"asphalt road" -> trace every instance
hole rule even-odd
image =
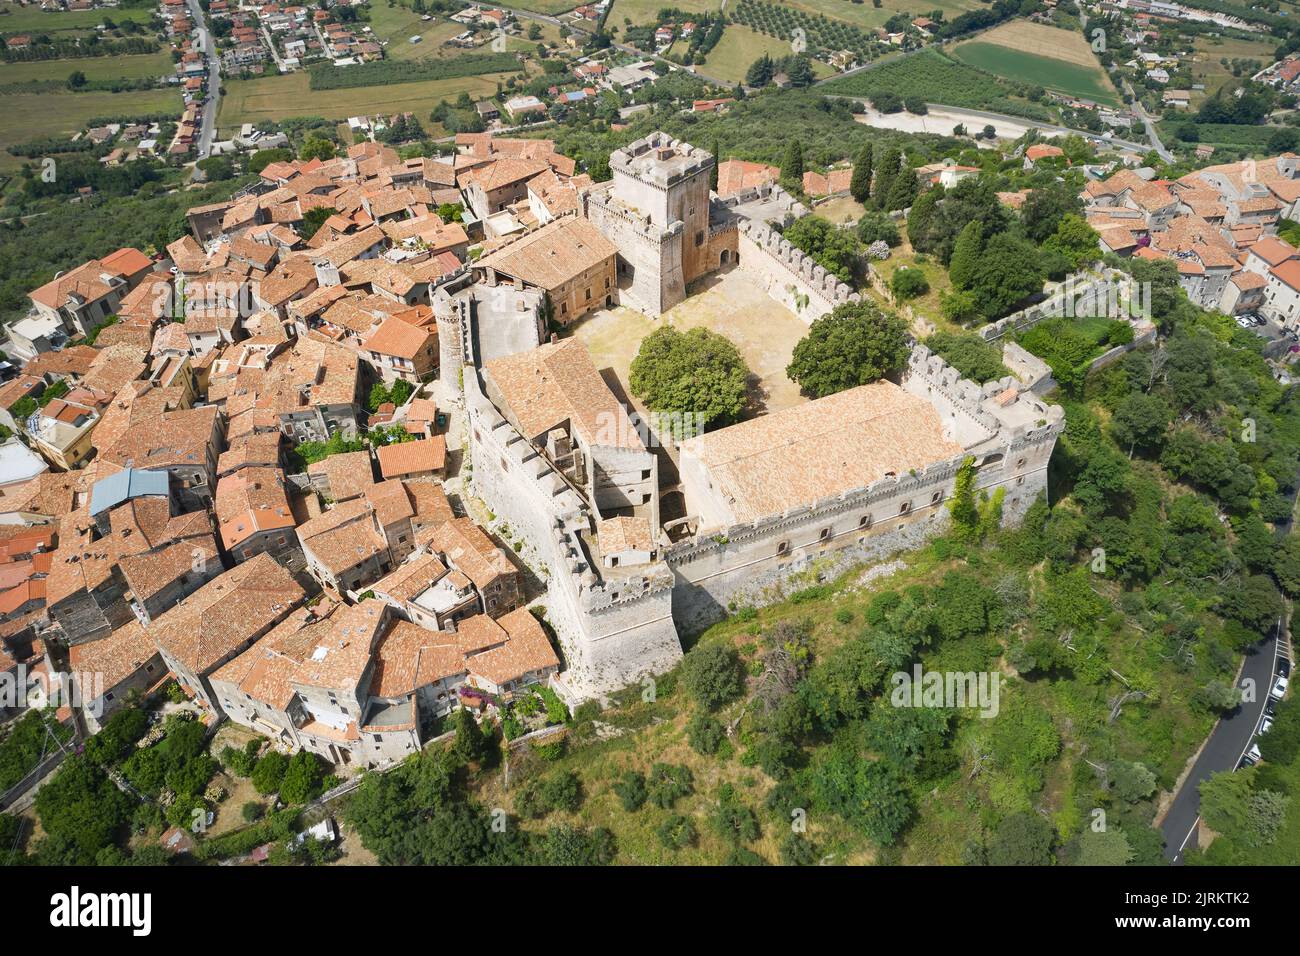
[[[1175,798],[1161,826],[1165,839],[1165,856],[1172,863],[1181,865],[1186,847],[1193,844],[1199,823],[1199,784],[1215,772],[1233,769],[1249,746],[1260,721],[1276,669],[1276,658],[1280,648],[1285,651],[1285,640],[1279,641],[1279,636],[1284,637],[1287,623],[1284,617],[1277,622],[1271,635],[1257,643],[1248,650],[1239,685],[1248,680],[1253,680],[1256,693],[1255,701],[1241,704],[1237,710],[1221,719],[1209,736],[1200,755]]]
[[[197,148],[197,159],[203,159],[209,156],[215,135],[215,122],[219,108],[220,92],[220,65],[215,45],[207,29],[203,11],[199,5],[198,0],[187,0],[187,6],[196,26],[195,31],[196,41],[208,64],[207,101],[202,105],[200,130]]]
[[[1257,692],[1255,701],[1242,704],[1236,711],[1220,720],[1213,729],[1198,759],[1177,794],[1160,828],[1165,836],[1165,856],[1172,864],[1182,864],[1185,847],[1192,845],[1199,822],[1199,784],[1213,773],[1235,768],[1254,737],[1277,670],[1276,663],[1279,654],[1295,658],[1289,628],[1291,619],[1285,614],[1275,625],[1271,634],[1248,650],[1239,685],[1248,679],[1253,680]],[[1290,517],[1276,525],[1279,534],[1290,534],[1292,522]],[[1300,489],[1299,485],[1287,495],[1293,512]]]

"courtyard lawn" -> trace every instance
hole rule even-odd
[[[986,6],[977,0],[937,0],[920,5],[903,0],[883,0],[878,8],[872,3],[852,3],[841,0],[781,0],[781,5],[853,24],[865,29],[873,29],[882,25],[891,17],[900,12],[915,16],[928,15],[935,10],[942,10],[947,20],[965,12],[982,8]]]
[[[1193,92],[1193,106],[1203,97],[1211,96],[1226,83],[1234,79],[1230,62],[1239,59],[1260,61],[1261,67],[1272,62],[1275,45],[1267,40],[1248,40],[1220,37],[1198,36],[1193,45],[1191,72],[1196,81],[1206,86],[1204,92]],[[1222,59],[1228,59],[1228,66],[1221,63]],[[1251,73],[1245,72],[1242,77],[1248,77]]]
[[[732,340],[758,380],[752,399],[769,412],[805,402],[797,387],[784,373],[797,343],[807,332],[808,326],[791,312],[773,300],[743,272],[735,270],[711,274],[690,287],[687,298],[656,321],[625,307],[599,311],[577,323],[572,333],[586,345],[598,370],[611,369],[625,392],[642,412],[646,410],[631,396],[628,371],[643,338],[665,323],[684,331],[701,325]]]
[[[222,97],[218,125],[221,130],[232,130],[244,123],[304,116],[318,116],[339,120],[355,115],[374,112],[411,111],[427,126],[429,113],[443,100],[454,101],[462,91],[476,99],[495,94],[498,81],[503,82],[510,74],[505,73],[369,87],[316,91],[310,90],[308,73],[300,72],[257,80],[231,81],[226,84],[226,95]]]
[[[464,31],[464,26],[446,19],[436,17],[432,20],[422,22],[420,15],[403,6],[389,7],[383,4],[372,4],[369,24],[376,40],[387,43],[385,50],[386,58],[397,60],[440,58],[454,55],[463,52],[460,48],[447,46],[446,41]],[[413,44],[409,42],[411,37],[417,35],[423,38],[420,43]]]
[[[662,0],[614,0],[613,8],[606,25],[623,27],[627,19],[634,25],[654,24],[657,20],[659,11],[666,8],[676,9],[686,14],[713,12],[720,8],[720,0],[678,0],[678,2],[662,2]]]

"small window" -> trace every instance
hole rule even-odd
[[[832,528],[828,527],[821,530],[819,536],[819,540],[826,541],[830,539],[832,535]]]
[[[907,514],[910,510],[910,501],[904,501],[901,505],[899,511],[900,514]]]
[[[932,494],[931,503],[935,504],[939,503],[942,497],[942,492],[937,491]]]
[[[777,553],[779,556],[788,554],[790,546],[788,541],[783,541],[778,544]]]
[[[1023,468],[1026,463],[1026,459],[1022,458],[1017,461],[1016,465],[1017,469]]]
[[[869,528],[872,523],[872,516],[868,514],[860,517],[859,524],[859,528]]]
[[[1018,486],[1023,485],[1024,480],[1023,476],[1016,477],[1016,485]]]
[[[648,469],[644,469],[641,474],[641,480],[648,480],[651,475],[651,471]]]
[[[114,697],[113,693],[109,692],[104,695],[106,701],[113,701]]]
[[[695,246],[698,247],[702,246],[704,241],[704,235],[703,231],[698,231],[695,236]]]
[[[374,741],[377,745],[382,743],[383,739],[381,734],[376,734],[374,737]]]

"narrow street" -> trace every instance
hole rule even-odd
[[[187,8],[196,25],[194,32],[196,46],[208,63],[207,95],[202,105],[199,137],[197,147],[197,158],[201,160],[209,157],[215,136],[215,125],[220,103],[220,61],[217,54],[215,42],[207,28],[204,13],[197,0],[186,0]]]

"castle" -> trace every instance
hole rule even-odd
[[[433,301],[439,319],[443,380],[463,387],[474,491],[522,544],[522,553],[547,581],[546,614],[565,651],[565,684],[576,698],[603,693],[670,668],[682,656],[678,630],[700,629],[738,607],[779,599],[786,589],[920,544],[944,529],[958,471],[970,461],[976,494],[1001,492],[1003,521],[1016,524],[1047,483],[1047,465],[1065,416],[1010,377],[977,386],[918,344],[897,384],[881,381],[682,441],[677,447],[686,516],[661,525],[658,468],[646,441],[659,438],[629,418],[576,339],[565,339],[507,358],[481,359],[475,345],[481,303],[471,290],[447,290]],[[720,267],[737,267],[807,323],[860,296],[784,240],[754,209],[787,216],[804,210],[774,187],[726,203],[709,194],[712,155],[658,132],[611,155],[612,180],[584,196],[584,213],[618,249],[619,301],[655,315],[682,300],[689,282]],[[527,309],[518,285],[491,307],[497,316]]]

